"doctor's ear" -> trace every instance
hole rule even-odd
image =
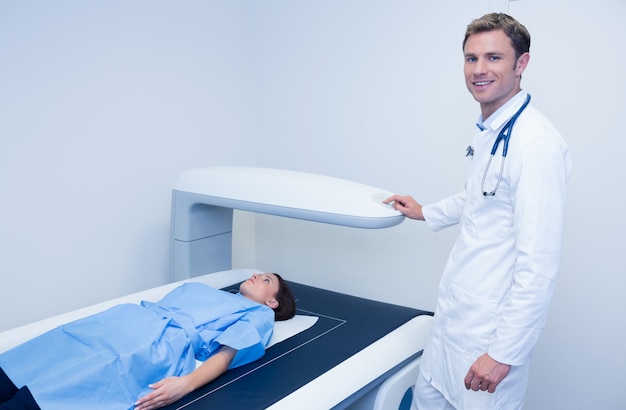
[[[530,59],[530,54],[527,52],[521,55],[517,60],[516,64],[515,71],[518,76],[521,76],[528,64]]]
[[[267,306],[273,309],[275,309],[279,306],[279,302],[275,299],[269,299],[271,300],[267,300],[266,303]]]

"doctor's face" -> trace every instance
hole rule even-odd
[[[273,309],[277,307],[278,303],[275,298],[279,290],[280,286],[278,278],[273,273],[263,273],[261,274],[254,274],[240,285],[239,292],[244,296],[261,304],[265,304]]]
[[[528,53],[524,53],[520,57],[516,58],[514,49],[508,36],[501,29],[469,35],[464,47],[464,74],[467,87],[475,99],[480,103],[483,119],[486,119],[520,90],[521,76],[527,65],[530,57]]]

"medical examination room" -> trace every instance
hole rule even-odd
[[[225,260],[208,272],[236,271],[242,281],[249,272],[275,272],[304,287],[293,288],[307,310],[305,289],[314,288],[324,293],[312,295],[322,307],[326,293],[348,298],[333,303],[366,312],[357,303],[394,306],[390,317],[434,312],[443,269],[459,232],[459,225],[437,232],[379,203],[386,194],[410,195],[425,205],[462,191],[467,166],[466,149],[471,142],[481,110],[465,85],[462,41],[469,22],[489,12],[506,12],[526,26],[531,36],[530,59],[521,84],[535,106],[558,128],[568,146],[573,165],[567,191],[560,271],[544,329],[532,353],[524,410],[626,409],[622,383],[626,365],[625,230],[626,133],[620,123],[626,113],[625,0],[295,0],[192,0],[30,1],[0,0],[0,229],[0,346],[18,330],[76,311],[145,293],[196,275],[178,272],[173,235],[181,208],[174,191],[205,195],[216,201],[206,204],[235,209],[228,218],[229,236],[217,251]],[[387,365],[370,358],[352,361],[352,367],[323,369],[320,382],[274,408],[395,408],[381,399],[385,386],[418,363],[426,325],[392,337],[411,352]],[[313,217],[281,214],[282,204],[249,206],[248,197],[226,203],[203,185],[204,172],[230,187],[255,189],[271,199],[301,200],[303,208],[317,202],[343,207],[352,189],[373,188],[354,200],[393,222],[382,226],[321,220],[313,208]],[[342,348],[343,339],[319,351],[305,351],[309,361],[291,365],[290,379],[314,366],[310,359]],[[298,181],[280,185],[291,175],[313,175],[314,188]],[[374,357],[386,358],[390,349],[363,341]],[[268,170],[280,170],[276,181],[259,178]],[[308,333],[308,329],[276,345],[280,348]],[[231,404],[227,408],[253,408],[257,405]],[[319,323],[336,313],[318,313]],[[256,382],[243,387],[255,395]]]

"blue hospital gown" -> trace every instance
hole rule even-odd
[[[262,356],[273,331],[274,313],[270,308],[250,300],[239,294],[233,294],[198,283],[187,283],[173,290],[157,303],[124,304],[56,328],[0,355],[0,366],[18,387],[27,385],[41,408],[45,410],[66,410],[81,409],[114,410],[133,409],[135,400],[151,391],[147,386],[169,376],[182,376],[195,370],[195,359],[205,360],[216,352],[222,344],[238,350],[230,368],[254,361]]]

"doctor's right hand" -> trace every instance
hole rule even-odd
[[[411,219],[420,220],[425,220],[422,211],[422,205],[415,201],[411,196],[407,196],[393,195],[382,202],[388,204],[392,203],[393,208],[400,212],[407,217]]]

